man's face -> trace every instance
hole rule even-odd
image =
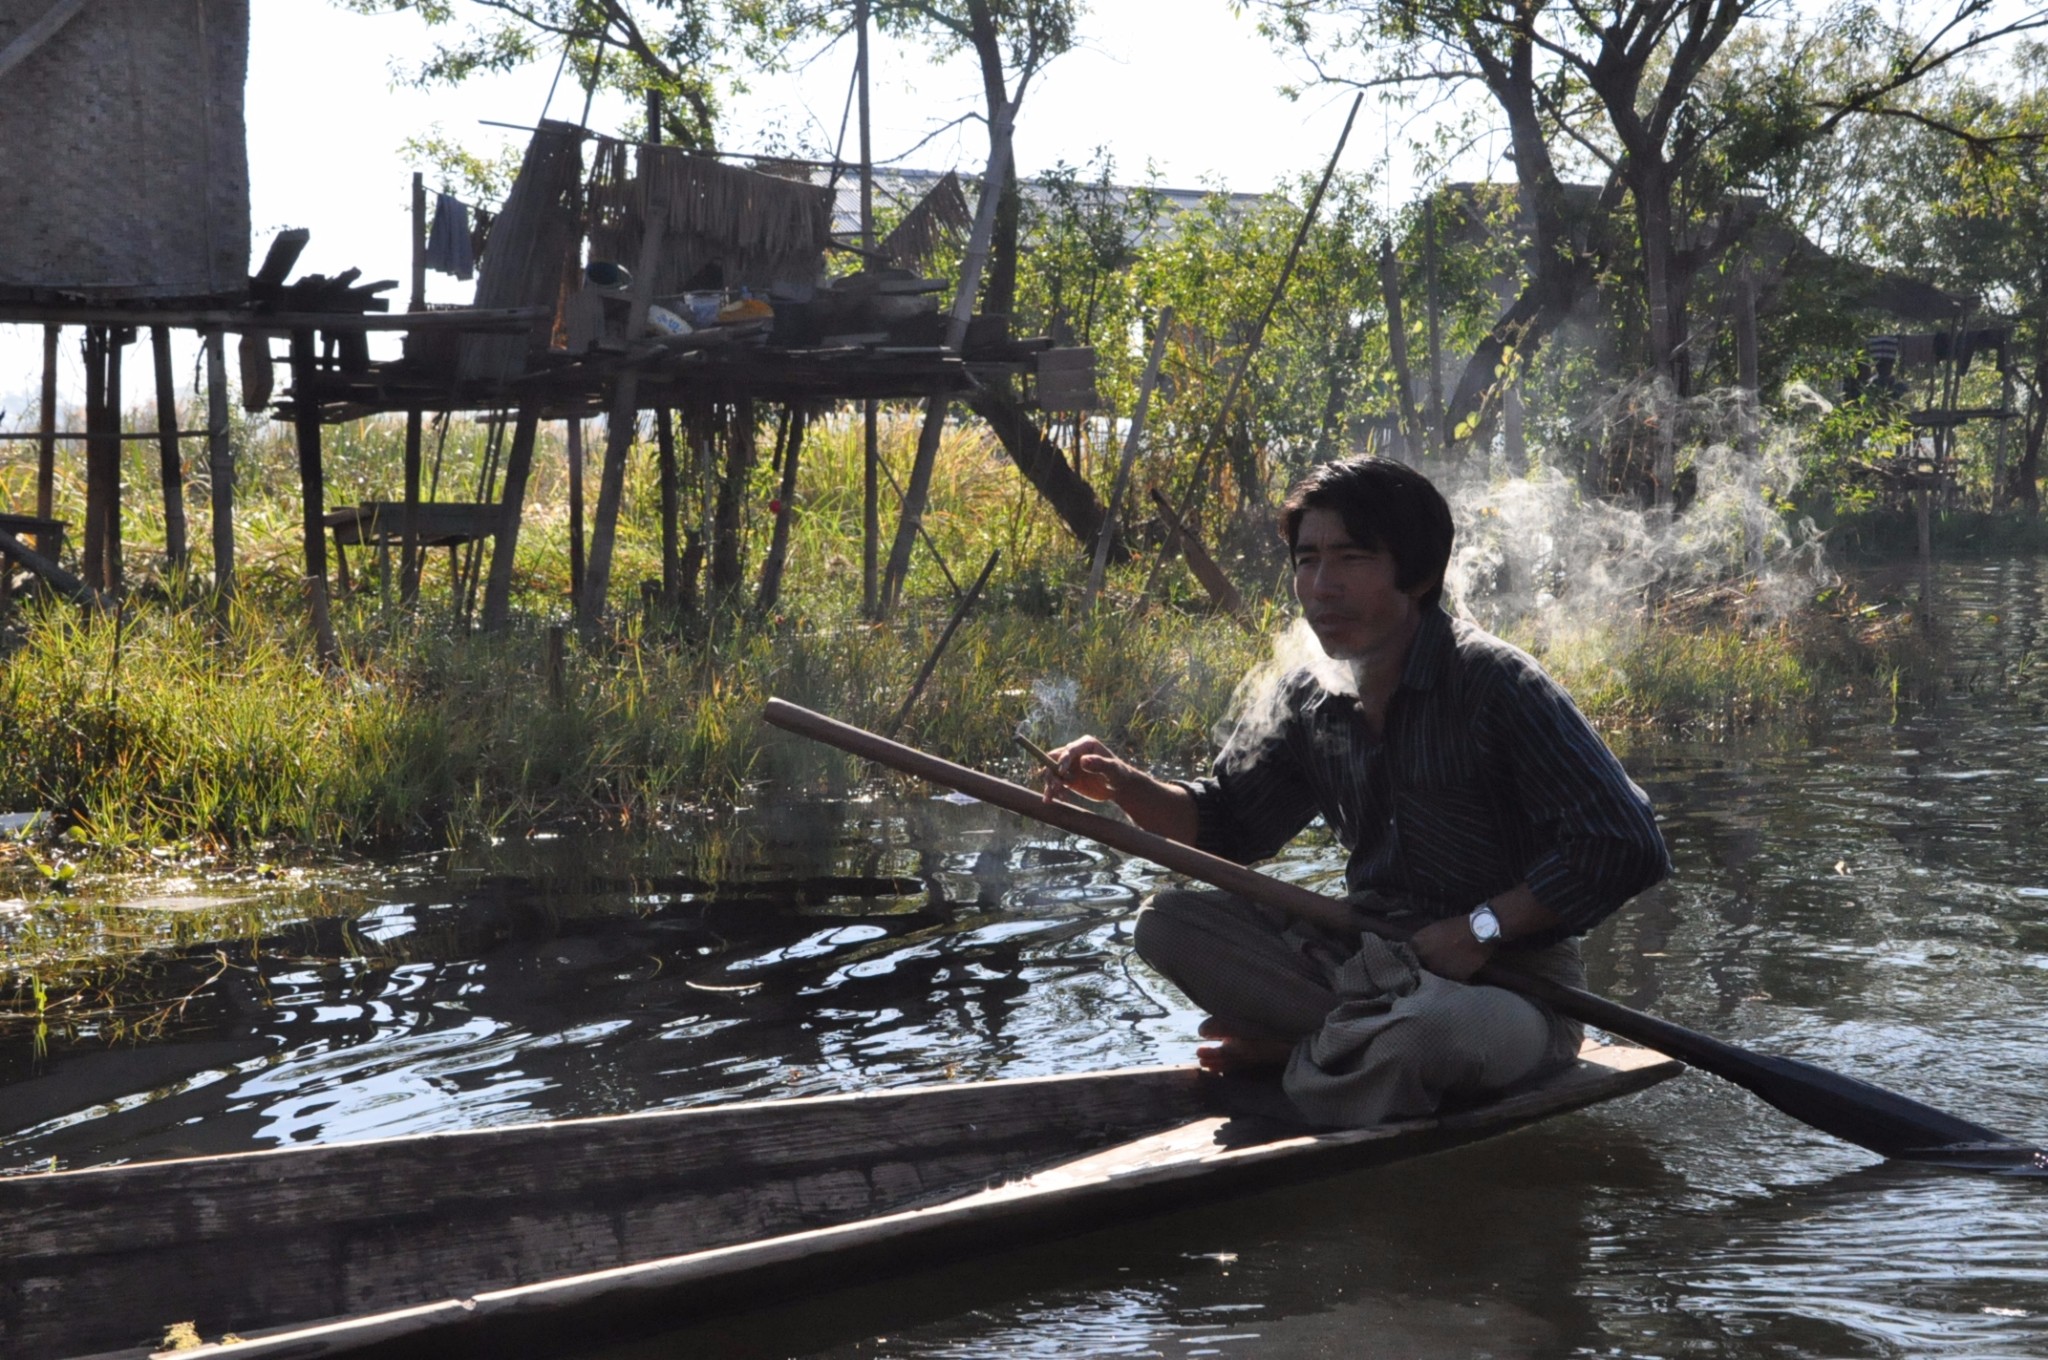
[[[1354,542],[1340,515],[1332,509],[1312,508],[1303,513],[1293,549],[1294,593],[1326,654],[1337,660],[1394,662],[1404,651],[1420,618],[1420,598],[1427,586],[1404,592],[1396,587],[1397,564],[1384,549],[1363,547]]]

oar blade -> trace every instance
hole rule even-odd
[[[1484,980],[1542,1001],[1560,1012],[1666,1054],[1741,1087],[1796,1120],[1885,1157],[2001,1174],[2048,1176],[2048,1152],[1872,1084],[1800,1060],[1757,1053],[1582,990],[1495,967],[1482,974]]]
[[[1726,1071],[1713,1061],[1694,1063],[1744,1087],[1784,1113],[1823,1132],[1891,1159],[1940,1164],[1954,1169],[2048,1177],[2048,1152],[1872,1084],[1794,1059],[1739,1052]]]

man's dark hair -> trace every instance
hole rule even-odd
[[[1372,457],[1352,457],[1319,465],[1293,487],[1281,510],[1281,532],[1292,554],[1304,513],[1314,508],[1337,512],[1354,544],[1388,553],[1396,564],[1396,587],[1406,592],[1424,584],[1430,588],[1419,600],[1426,607],[1439,602],[1454,535],[1452,518],[1446,499],[1426,477],[1401,463]]]

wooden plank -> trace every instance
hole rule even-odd
[[[268,247],[263,262],[249,280],[252,288],[274,289],[282,286],[311,238],[307,228],[294,228],[279,231]]]

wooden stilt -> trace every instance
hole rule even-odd
[[[933,397],[928,402],[908,483],[903,494],[902,517],[883,576],[877,606],[877,615],[885,617],[894,612],[908,574],[911,554],[922,526],[922,517],[950,403],[945,397]]]
[[[291,333],[291,363],[293,378],[293,405],[302,491],[302,533],[306,589],[318,656],[324,665],[333,665],[340,657],[331,622],[324,529],[324,478],[319,411],[313,392],[315,384],[315,338],[312,330],[298,329]]]
[[[400,600],[407,607],[416,604],[423,554],[419,539],[418,511],[422,470],[423,412],[415,408],[408,411],[403,459],[403,509],[400,528]]]
[[[718,494],[711,548],[710,582],[713,606],[723,605],[742,584],[744,577],[742,534],[745,499],[756,457],[756,405],[751,398],[735,402],[728,427],[725,472]]]
[[[108,589],[106,545],[106,465],[110,442],[105,438],[106,370],[109,331],[103,326],[87,326],[82,345],[85,372],[86,476],[86,506],[81,548],[81,576],[87,588],[96,592]]]
[[[150,328],[157,406],[161,478],[165,520],[165,543],[168,565],[173,572],[182,573],[188,565],[187,529],[175,381],[172,366],[169,327],[158,325]]]
[[[1384,304],[1387,312],[1390,354],[1401,421],[1404,456],[1411,462],[1419,461],[1424,448],[1425,429],[1416,401],[1408,350],[1398,263],[1390,238],[1383,237],[1380,247],[1380,272]]]
[[[1142,438],[1152,392],[1156,381],[1173,318],[1173,308],[1169,305],[1162,308],[1155,324],[1154,336],[1131,417],[1127,438],[1091,558],[1091,568],[1080,610],[1082,618],[1087,618],[1104,584],[1110,547],[1116,533],[1116,524]]]
[[[764,567],[755,606],[756,617],[767,619],[776,606],[787,557],[800,453],[806,427],[806,414],[799,408],[791,406],[788,417],[788,432],[784,442],[783,461],[772,540]]]
[[[627,459],[637,424],[639,372],[629,367],[615,381],[607,434],[607,445],[585,574],[584,590],[579,603],[578,615],[586,626],[594,624],[605,610],[616,529],[623,493]],[[645,327],[652,280],[666,228],[665,210],[658,205],[649,216],[634,277],[626,334],[636,338]]]
[[[879,488],[878,401],[868,400],[863,405],[864,454],[863,493],[862,609],[864,617],[873,618],[878,616],[879,559]]]
[[[1743,391],[1741,422],[1741,449],[1749,457],[1757,456],[1760,448],[1760,353],[1758,340],[1755,275],[1752,263],[1746,259],[1737,271],[1736,330],[1738,362],[1738,385]]]
[[[579,416],[567,422],[566,445],[568,487],[570,590],[572,602],[581,600],[585,569],[584,445],[582,420]]]
[[[124,563],[122,525],[122,432],[124,413],[122,373],[123,349],[136,338],[133,328],[113,328],[108,333],[103,429],[106,436],[105,479],[105,525],[106,591],[117,595],[124,587]]]
[[[680,571],[679,520],[679,483],[673,410],[664,406],[656,412],[657,462],[661,548],[661,587],[664,602],[672,603],[677,595]]]
[[[43,362],[40,414],[40,436],[36,497],[36,517],[47,520],[54,518],[54,482],[57,417],[57,366],[61,327],[47,324],[44,329]],[[51,546],[38,541],[39,549]]]
[[[511,445],[506,459],[499,520],[483,602],[482,627],[487,631],[503,628],[509,620],[509,595],[525,495],[539,423],[538,408],[528,406],[519,411]]]
[[[226,370],[225,333],[217,327],[206,330],[204,340],[207,367],[209,464],[212,502],[212,540],[216,594],[224,604],[233,598],[235,569],[233,497],[234,469],[229,430],[229,400]]]

